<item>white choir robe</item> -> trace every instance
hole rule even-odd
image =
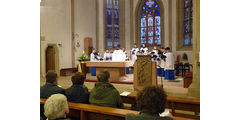
[[[104,55],[103,59],[106,60],[107,60],[107,57],[109,61],[110,59],[110,53],[105,52]]]
[[[137,59],[137,54],[139,50],[138,48],[132,48],[131,52],[132,56],[132,61],[136,61]]]
[[[96,61],[95,56],[92,52],[90,55],[90,61]]]
[[[146,47],[144,48],[140,48],[140,52],[142,52],[142,50],[145,52],[142,54],[147,54],[148,48]]]
[[[112,61],[125,61],[126,56],[125,53],[121,50],[115,50],[112,54]]]
[[[166,58],[166,61],[164,69],[165,71],[165,80],[174,80],[174,60],[175,60],[174,56],[172,52],[169,52],[165,54]]]

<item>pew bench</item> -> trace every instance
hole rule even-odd
[[[171,112],[173,116],[178,116],[183,117],[196,119],[200,119],[200,116],[197,115],[200,113],[200,100],[198,99],[183,98],[167,96],[167,103],[166,108],[171,109]],[[123,103],[131,104],[133,104],[131,105],[136,104],[136,99],[137,95],[136,93],[132,93],[127,96],[121,96],[121,97],[123,101]],[[196,113],[195,114],[195,115],[184,114],[182,113],[177,113],[176,110],[188,111]]]
[[[68,115],[67,115],[68,117],[77,119],[82,120],[125,120],[125,118],[126,114],[130,113],[135,114],[139,114],[139,112],[137,111],[128,110],[115,108],[107,107],[98,106],[86,104],[76,103],[68,102],[69,109],[70,111]],[[41,98],[40,99],[40,109],[42,113],[44,110],[44,104],[46,100],[47,99]],[[174,120],[191,120],[186,118],[181,117],[174,117],[173,116]]]
[[[60,76],[66,76],[66,72],[69,71],[73,72],[77,72],[78,69],[76,68],[62,68],[60,71]]]

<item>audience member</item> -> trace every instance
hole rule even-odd
[[[150,86],[152,87],[146,87],[141,91],[137,94],[137,105],[140,111],[139,115],[131,114],[127,114],[126,116],[126,120],[174,120],[170,117],[171,115],[163,117],[162,118],[159,114],[163,113],[165,110],[166,100],[167,102],[166,97],[167,97],[166,94],[162,88],[154,86]]]
[[[82,74],[78,72],[74,74],[71,79],[72,79],[72,84],[73,84],[70,88],[66,89],[66,93],[67,99],[69,102],[81,103],[85,103],[87,104],[89,103],[88,99],[89,101],[89,93],[87,87],[86,87],[83,85],[86,78],[85,74]]]
[[[53,94],[55,95],[51,95],[46,101],[44,105],[44,113],[48,120],[71,120],[66,118],[66,114],[70,113],[69,112],[69,110],[66,96],[65,96],[62,94]]]
[[[90,104],[101,106],[111,107],[118,108],[124,108],[123,103],[118,91],[116,89],[113,85],[108,82],[110,76],[109,72],[104,70],[105,71],[101,71],[97,76],[98,81],[99,82],[95,83],[95,86],[92,90],[90,94],[90,98],[89,100]]]
[[[53,94],[62,93],[60,94],[65,94],[65,90],[57,85],[58,80],[57,78],[57,74],[54,72],[48,72],[46,76],[46,84],[41,87],[40,90],[40,98],[47,98],[51,96]]]

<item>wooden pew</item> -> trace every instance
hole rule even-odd
[[[200,116],[198,116],[198,113],[200,113],[200,100],[198,99],[183,98],[175,97],[168,96],[167,99],[167,103],[166,108],[168,108],[172,110],[173,117],[174,116],[178,116],[190,118],[196,119],[200,119]],[[132,93],[127,96],[121,96],[121,97],[123,101],[123,103],[134,104],[136,104],[136,98],[137,94],[136,93]],[[176,113],[176,110],[190,111],[195,113],[195,115],[192,115],[180,113]]]
[[[60,71],[60,76],[66,76],[66,71],[70,71],[75,72],[79,69],[76,68],[62,68]]]
[[[120,109],[108,107],[104,107],[92,105],[87,104],[75,103],[68,102],[68,104],[70,111],[68,115],[68,117],[75,118],[82,120],[125,120],[125,118],[126,114],[130,113],[135,114],[139,114],[139,112],[138,111],[134,111],[130,110]],[[40,109],[43,113],[44,109],[44,104],[46,100],[47,99],[41,98],[40,99]],[[174,120],[192,120],[190,119],[189,119],[181,117],[174,117]]]

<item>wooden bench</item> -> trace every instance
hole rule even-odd
[[[173,117],[174,116],[179,116],[183,117],[196,119],[200,119],[200,116],[197,115],[200,113],[200,100],[198,99],[183,98],[175,97],[168,96],[167,99],[167,103],[166,108],[168,108],[172,110]],[[136,104],[136,98],[137,94],[136,93],[132,93],[127,96],[121,96],[121,97],[123,101],[123,103],[132,104]],[[180,110],[194,112],[195,114],[196,115],[192,115],[180,113],[176,113],[176,110]]]
[[[86,104],[76,103],[68,102],[69,109],[70,111],[68,115],[67,116],[71,118],[74,118],[82,120],[125,120],[126,113],[127,114],[131,113],[134,114],[139,114],[139,112],[137,111],[128,110],[115,108],[108,107],[104,107],[92,105]],[[41,98],[40,99],[40,109],[42,113],[44,110],[44,104],[46,100],[47,99]],[[186,118],[181,117],[174,117],[173,116],[174,120],[191,120]]]
[[[66,71],[78,72],[76,71],[79,69],[75,68],[62,68],[60,71],[60,76],[66,76]]]

